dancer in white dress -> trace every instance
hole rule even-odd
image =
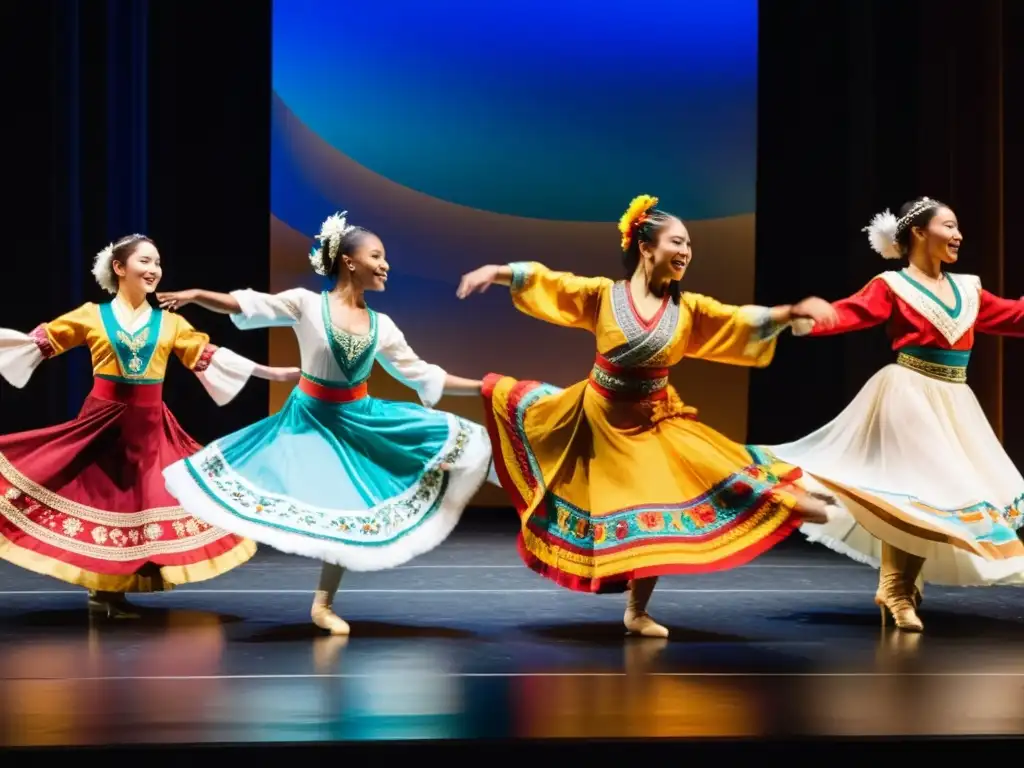
[[[316,272],[335,279],[333,291],[318,293],[297,287],[275,295],[246,290],[225,294],[194,290],[159,295],[162,306],[174,308],[190,303],[228,314],[239,328],[292,327],[300,345],[302,378],[280,412],[215,442],[163,471],[168,489],[184,508],[206,521],[280,550],[325,561],[311,613],[314,624],[335,634],[347,635],[350,627],[331,608],[344,569],[366,571],[396,567],[442,543],[456,525],[464,509],[487,478],[492,456],[484,427],[432,408],[444,394],[479,395],[482,382],[453,376],[417,357],[392,319],[365,306],[364,291],[384,291],[388,270],[383,243],[373,232],[348,224],[340,213],[326,220],[319,236],[323,246],[310,255]],[[367,381],[376,360],[393,376],[417,392],[423,405],[377,399],[367,393]]]
[[[881,570],[875,601],[881,607],[883,624],[889,611],[900,629],[921,631],[924,627],[916,611],[921,602],[920,581],[945,585],[970,586],[1024,583],[1024,546],[1018,537],[1024,505],[1024,479],[1003,450],[965,378],[975,333],[1024,336],[1024,301],[1000,298],[983,289],[977,276],[944,271],[944,266],[955,264],[963,238],[954,212],[946,205],[925,197],[904,204],[898,217],[887,211],[876,216],[867,229],[872,248],[888,259],[909,258],[905,269],[880,273],[855,295],[834,303],[840,322],[829,328],[794,328],[794,335],[832,335],[886,324],[897,360],[874,375],[847,408],[829,424],[798,441],[769,448],[780,460],[802,467],[811,486],[822,485],[842,502],[843,514],[834,514],[827,524],[803,524],[802,531],[810,539]]]

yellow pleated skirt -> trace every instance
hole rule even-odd
[[[638,402],[613,399],[588,380],[563,390],[547,384],[492,374],[486,378],[482,392],[497,473],[521,518],[518,550],[527,567],[567,588],[587,592],[623,592],[632,578],[722,570],[745,564],[785,539],[799,526],[795,483],[801,476],[800,469],[778,461],[754,447],[737,444],[696,419],[696,410],[685,405],[671,386],[654,399]]]

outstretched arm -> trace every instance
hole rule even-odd
[[[284,367],[266,366],[255,362],[252,375],[260,379],[273,382],[291,382],[298,381],[301,377],[301,369],[297,367]]]
[[[710,297],[691,293],[683,293],[681,302],[690,314],[692,325],[685,352],[686,356],[720,363],[758,367],[766,367],[773,359],[779,335],[795,321],[806,318],[811,322],[818,321],[825,325],[834,322],[834,312],[829,304],[816,297],[807,298],[797,304],[768,307],[749,305],[742,306],[725,304]]]
[[[507,265],[486,265],[464,275],[457,290],[457,298],[463,299],[474,293],[482,293],[494,284],[506,286],[511,286],[513,279],[513,270],[511,266]]]
[[[218,405],[224,405],[233,400],[252,376],[271,381],[296,381],[300,376],[299,368],[280,368],[260,365],[225,348],[211,344],[208,335],[197,330],[183,317],[175,314],[174,318],[176,322],[174,352],[185,366],[196,374],[204,388]]]
[[[829,325],[803,320],[795,320],[793,330],[794,336],[819,336],[834,335],[868,329],[886,322],[892,314],[894,306],[892,291],[884,279],[874,278],[858,292],[852,296],[832,303],[836,317],[835,323]]]
[[[571,273],[552,270],[537,262],[516,262],[505,265],[487,265],[464,275],[457,291],[458,298],[465,298],[474,293],[481,293],[494,284],[508,285],[515,307],[527,315],[557,325],[594,331],[603,291],[613,282],[604,277],[581,277]]]
[[[95,305],[85,304],[80,307],[53,320],[39,325],[28,334],[11,329],[0,329],[0,375],[14,387],[23,388],[27,383],[38,366],[44,361],[85,343],[90,329],[98,323]]]
[[[1013,300],[999,297],[982,288],[980,296],[980,304],[976,327],[979,332],[988,334],[1009,336],[1024,337],[1024,298]]]
[[[476,396],[481,393],[482,385],[482,381],[465,378],[446,373],[443,388],[443,394],[451,396]]]
[[[158,299],[162,308],[175,309],[190,303],[194,303],[214,312],[231,315],[232,322],[241,330],[248,330],[272,327],[285,327],[297,325],[301,317],[303,289],[291,289],[275,294],[264,293],[247,289],[234,291],[230,293],[220,293],[198,289],[190,289],[185,291],[158,294]]]
[[[184,291],[170,292],[162,292],[157,294],[159,306],[164,309],[175,311],[188,304],[195,304],[211,311],[223,314],[235,314],[241,312],[241,308],[237,299],[231,294],[208,291],[201,289],[189,289]]]
[[[435,406],[443,395],[464,396],[480,395],[482,381],[450,375],[438,365],[429,364],[419,357],[406,340],[404,335],[391,318],[385,315],[379,315],[379,344],[375,358],[391,376],[417,392],[422,403],[429,408]]]

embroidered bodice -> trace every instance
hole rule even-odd
[[[140,311],[133,311],[116,297],[113,301],[102,304],[88,303],[52,321],[38,326],[30,335],[36,342],[45,359],[84,344],[88,346],[91,355],[94,375],[103,378],[134,383],[155,383],[163,381],[171,354],[176,354],[188,368],[200,372],[206,369],[217,347],[209,343],[209,336],[198,331],[181,316],[145,305]]]
[[[1024,301],[1003,299],[992,294],[982,287],[980,279],[974,275],[945,273],[955,299],[950,306],[904,270],[885,272],[875,277],[855,295],[832,303],[839,316],[838,325],[828,329],[813,327],[809,335],[824,336],[860,330],[885,324],[894,349],[934,347],[940,349],[968,351],[973,348],[975,332],[1001,335],[1024,336]]]
[[[38,366],[44,361],[81,345],[87,345],[91,355],[94,376],[120,383],[144,385],[162,384],[172,353],[197,376],[214,401],[221,405],[230,402],[244,386],[256,368],[255,363],[227,349],[211,344],[207,335],[198,331],[181,315],[152,308],[147,304],[135,311],[116,297],[112,302],[99,305],[88,303],[52,321],[41,324],[28,334],[10,329],[0,329],[0,375],[16,388],[25,386]]]
[[[232,317],[233,322],[241,329],[276,327],[292,327],[298,341],[303,374],[315,381],[329,386],[352,387],[368,380],[375,360],[395,378],[416,391],[424,404],[433,405],[441,398],[446,377],[445,371],[420,359],[408,344],[404,336],[389,316],[369,309],[370,327],[366,334],[353,333],[334,324],[330,317],[328,294],[315,292],[300,287],[275,294],[261,293],[247,289],[232,292],[242,311]]]
[[[374,360],[374,355],[378,342],[378,328],[377,313],[368,308],[369,328],[365,334],[353,333],[334,324],[331,318],[327,292],[323,293],[321,300],[321,314],[327,340],[333,358],[344,378],[343,382],[349,386],[360,384],[369,379]]]
[[[763,307],[727,305],[700,294],[683,293],[677,301],[667,296],[654,316],[644,319],[635,306],[626,281],[615,281],[605,278],[588,278],[551,270],[540,263],[512,263],[513,279],[511,290],[514,305],[527,314],[555,324],[588,330],[595,334],[597,355],[591,379],[608,391],[648,395],[666,387],[668,380],[668,369],[686,357],[746,366],[766,366],[773,357],[777,335],[786,327],[772,322],[769,309]]]

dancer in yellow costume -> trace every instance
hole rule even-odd
[[[835,321],[835,311],[822,299],[808,298],[797,305],[772,307],[728,306],[708,297],[680,291],[680,282],[693,255],[687,229],[677,217],[654,208],[658,199],[643,195],[634,200],[619,224],[628,279],[619,281],[553,271],[536,262],[484,266],[464,276],[457,292],[460,299],[499,283],[510,287],[514,305],[522,312],[554,324],[588,330],[596,336],[597,356],[589,378],[562,391],[551,385],[490,374],[482,390],[498,475],[522,518],[518,549],[528,567],[574,591],[629,593],[624,622],[630,633],[665,637],[669,633],[645,612],[658,576],[719,570],[743,565],[781,541],[805,521],[828,520],[826,501],[796,488],[800,469],[764,458],[757,449],[732,442],[696,419],[696,409],[685,404],[668,381],[669,368],[686,357],[761,368],[771,362],[778,336],[795,318],[806,317],[826,326]]]
[[[163,401],[163,383],[172,354],[194,373],[217,405],[228,404],[253,376],[273,381],[295,381],[299,369],[263,367],[213,343],[182,316],[153,307],[149,301],[162,277],[161,256],[151,238],[135,233],[107,246],[95,256],[92,275],[113,300],[100,304],[90,302],[26,333],[0,327],[0,376],[15,387],[24,387],[42,363],[77,347],[89,348],[95,382],[77,417],[61,424],[0,437],[0,557],[23,568],[89,589],[89,612],[117,619],[137,616],[125,593],[154,592],[210,579],[248,561],[257,550],[254,542],[197,518],[181,507],[165,487],[161,469],[199,451],[201,446],[184,431]]]

